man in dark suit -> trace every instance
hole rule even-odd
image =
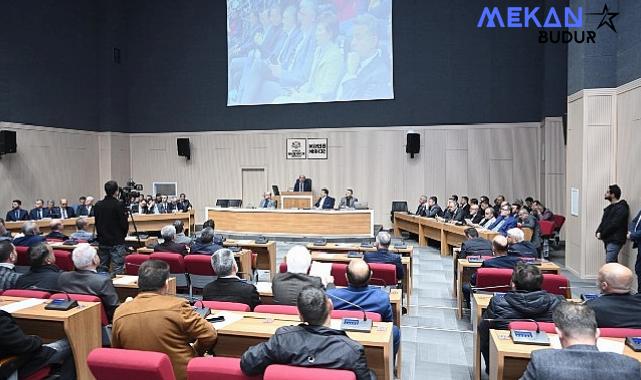
[[[296,305],[296,300],[298,295],[303,288],[307,286],[313,286],[318,288],[333,287],[333,279],[329,278],[320,279],[320,277],[312,276],[307,274],[311,265],[311,255],[305,246],[293,246],[286,255],[287,273],[279,273],[274,276],[272,283],[272,288],[274,303],[288,305]]]
[[[217,276],[216,280],[206,285],[203,290],[203,300],[207,301],[211,300],[213,301],[234,302],[248,305],[252,310],[261,303],[259,295],[255,286],[242,280],[237,276],[238,268],[234,257],[234,253],[229,249],[223,248],[215,252],[211,259],[212,266]]]
[[[597,322],[599,327],[622,328],[632,328],[641,329],[641,294],[633,294],[632,286],[634,279],[634,275],[630,269],[617,263],[608,263],[601,267],[598,274],[598,285],[601,291],[601,296],[595,299],[588,301],[587,305],[591,307],[595,312]]]
[[[29,248],[28,253],[30,264],[31,262],[30,270],[26,273],[19,277],[15,285],[16,289],[31,289],[54,290],[58,289],[58,281],[61,271],[55,264],[55,258],[51,246],[41,243]]]
[[[428,208],[425,216],[431,218],[441,217],[443,212],[441,208],[438,204],[436,196],[431,196],[427,201]]]
[[[29,212],[21,208],[21,200],[12,200],[12,209],[7,212],[5,220],[9,222],[14,221],[21,221],[29,219]]]
[[[472,204],[471,206],[470,204],[469,214],[467,215],[467,219],[469,219],[469,225],[477,225],[482,221],[484,217],[484,213],[480,211],[480,208],[478,204]]]
[[[539,222],[536,217],[530,214],[524,206],[519,210],[518,217],[517,228],[528,228],[532,230],[532,236],[530,240],[535,249],[539,252],[542,246],[542,241],[540,233],[540,226]]]
[[[186,195],[185,193],[181,193],[177,202],[177,207],[180,212],[184,212],[188,211],[193,207],[188,199],[186,199]]]
[[[100,264],[100,259],[95,248],[85,243],[79,245],[73,251],[72,258],[76,271],[62,272],[58,279],[58,288],[62,291],[69,293],[74,293],[94,295],[99,297],[107,315],[111,323],[115,309],[119,306],[119,299],[110,276],[103,274],[98,274],[97,269]]]
[[[399,281],[403,279],[404,275],[404,270],[401,259],[401,256],[397,254],[389,252],[389,248],[391,241],[391,236],[387,231],[382,231],[377,234],[376,240],[377,252],[366,252],[363,258],[366,263],[379,263],[394,264],[396,267],[396,276]]]
[[[510,255],[518,256],[531,257],[537,257],[538,252],[532,243],[524,240],[524,232],[519,228],[512,228],[507,231],[508,251]]]
[[[311,192],[312,190],[312,180],[308,178],[305,177],[305,175],[300,175],[296,182],[295,182],[293,191],[296,192]]]
[[[52,200],[48,200],[47,202],[47,206],[45,210],[46,214],[48,218],[54,218],[59,219],[60,217],[60,210],[59,208],[55,206],[55,202]]]
[[[641,290],[641,248],[639,248],[641,244],[641,210],[639,212],[629,225],[628,231],[627,238],[632,241],[633,248],[637,248],[637,256],[635,266],[635,271],[637,276],[638,286],[637,290]]]
[[[465,233],[467,240],[462,243],[459,258],[465,258],[470,255],[483,256],[487,256],[492,254],[492,245],[490,241],[479,237],[478,231],[474,228],[466,228]]]
[[[60,208],[59,206],[60,214],[60,218],[63,219],[73,218],[76,216],[75,212],[73,208],[69,206],[67,199],[63,198],[61,199],[60,200]]]
[[[29,215],[29,219],[32,220],[39,220],[48,217],[46,210],[43,206],[44,206],[44,202],[42,199],[38,199],[35,203],[35,207],[30,211]]]
[[[15,246],[25,246],[30,247],[37,244],[44,242],[46,240],[45,237],[40,235],[40,231],[38,225],[34,222],[30,221],[24,223],[21,229],[23,236],[17,237],[12,241]]]
[[[76,214],[78,216],[87,216],[91,217],[94,216],[95,211],[94,210],[94,197],[90,196],[89,196],[85,198],[85,203],[81,205],[79,205]]]
[[[537,350],[532,352],[530,361],[521,380],[565,380],[586,379],[610,380],[637,379],[641,378],[641,364],[636,360],[618,353],[606,352],[600,352],[596,345],[598,333],[594,312],[587,305],[563,302],[553,311],[553,321],[563,349],[547,349]]]
[[[50,232],[45,236],[45,240],[46,239],[62,240],[63,241],[68,239],[68,236],[64,235],[62,231],[64,227],[62,221],[59,219],[53,219],[50,223]]]
[[[86,216],[86,197],[84,196],[80,196],[79,199],[79,204],[76,206],[75,213],[78,216]]]
[[[427,196],[425,195],[421,195],[419,199],[419,202],[415,215],[423,217],[427,217],[428,208],[427,204],[428,200]]]
[[[188,254],[187,245],[182,243],[177,243],[174,241],[176,234],[176,228],[172,225],[166,225],[161,230],[161,237],[165,240],[159,244],[154,247],[154,251],[159,252],[171,252],[178,253],[184,256]]]
[[[443,217],[446,221],[457,222],[464,222],[465,216],[463,209],[459,207],[458,203],[455,199],[451,198],[448,201],[448,206],[446,211]]]
[[[329,196],[329,192],[328,189],[324,188],[322,189],[321,190],[321,196],[317,202],[315,203],[315,207],[318,209],[333,209],[335,204],[335,199]]]
[[[223,242],[218,239],[215,239],[215,234],[213,228],[209,227],[205,227],[200,234],[200,236],[191,243],[190,252],[192,254],[205,254],[212,255],[219,249],[223,248]]]
[[[462,196],[460,199],[459,203],[459,207],[463,210],[463,219],[469,218],[470,210],[469,196]]]

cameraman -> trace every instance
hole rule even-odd
[[[128,230],[128,224],[127,215],[124,204],[118,199],[119,187],[116,181],[111,180],[105,183],[104,187],[106,194],[105,198],[97,203],[94,208],[95,214],[95,224],[97,231],[97,240],[99,244],[99,249],[100,265],[97,271],[108,272],[113,264],[113,273],[118,274],[122,274],[124,270],[124,258],[126,251],[125,240]]]

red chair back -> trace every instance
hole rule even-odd
[[[346,276],[347,264],[341,263],[333,263],[332,265],[331,274],[334,279],[334,284],[337,286],[348,286],[348,282]]]
[[[16,246],[17,256],[17,260],[16,265],[19,266],[30,266],[30,261],[28,255],[28,251],[29,247],[23,246]]]
[[[150,259],[164,261],[169,265],[170,269],[170,273],[178,273],[182,274],[186,273],[185,268],[184,259],[182,255],[178,253],[166,252],[155,252],[150,255]]]
[[[479,268],[477,272],[476,283],[477,288],[492,288],[487,291],[496,292],[505,292],[511,289],[510,285],[513,269],[495,268]]]
[[[396,272],[396,267],[394,264],[380,263],[368,263],[372,273],[372,279],[371,283],[375,285],[391,286],[395,286],[398,282]]]
[[[311,380],[322,380],[326,379],[339,380],[356,380],[355,372],[347,370],[329,369],[309,367],[299,367],[283,365],[269,365],[266,370],[263,379],[266,380],[298,380],[302,379]]]
[[[213,357],[198,357],[190,360],[187,367],[187,376],[189,380],[214,380],[218,379],[231,380],[255,380],[262,379],[262,376],[245,376],[240,367],[240,358],[217,357]]]
[[[284,305],[258,305],[254,308],[254,312],[261,313],[283,314],[290,315],[297,315],[299,314],[298,310],[296,306]]]
[[[641,329],[627,328],[600,328],[600,336],[603,337],[623,338],[630,337],[641,337]]]
[[[279,264],[279,273],[286,273],[287,271],[287,264],[284,262],[283,262]]]
[[[362,319],[363,313],[359,310],[332,310],[331,314],[331,318],[334,319],[351,318],[355,318]],[[381,322],[382,320],[380,313],[370,312],[366,312],[366,318],[375,322]]]
[[[24,379],[21,378],[21,380],[41,380],[48,378],[51,373],[52,369],[52,367],[51,366],[47,366],[45,367],[40,369],[24,378]]]
[[[87,363],[91,372],[97,380],[111,380],[134,379],[157,380],[175,380],[172,364],[167,355],[163,353],[133,350],[116,349],[108,348],[98,348],[91,351],[87,358]]]
[[[107,315],[103,305],[102,304],[101,300],[98,296],[85,294],[81,294],[67,293],[69,294],[61,293],[55,293],[48,298],[53,299],[67,299],[67,294],[70,299],[78,301],[87,302],[96,302],[101,303],[101,322],[103,326],[107,326],[109,323]]]
[[[46,238],[46,242],[49,243],[60,243],[64,242],[64,240],[59,238]]]
[[[552,237],[554,233],[554,223],[555,222],[543,220],[539,222],[540,226],[540,235],[543,237]]]
[[[51,295],[49,292],[37,290],[19,289],[9,289],[4,291],[3,296],[20,297],[29,298],[48,299]]]
[[[206,276],[215,276],[215,272],[212,266],[211,261],[211,256],[195,254],[191,254],[184,257],[183,259],[186,273],[195,275]]]
[[[125,263],[125,273],[128,275],[138,275],[140,265],[144,262],[150,259],[150,256],[145,254],[132,254],[125,256],[124,265]]]
[[[509,329],[535,331],[537,330],[537,324],[532,322],[522,321],[509,322]],[[551,322],[538,322],[539,327],[540,331],[548,333],[556,333],[555,328],[555,324]]]
[[[61,269],[65,271],[74,271],[74,265],[72,259],[72,253],[68,251],[62,250],[54,250],[53,252],[56,260],[55,264]]]
[[[231,311],[250,312],[250,306],[245,304],[233,302],[213,301],[197,301],[196,305],[200,304],[204,307],[209,308],[213,310],[224,310]]]
[[[569,281],[567,278],[561,275],[551,274],[543,274],[543,278],[542,289],[549,293],[563,296],[568,299],[571,298],[571,291]]]
[[[556,232],[560,231],[560,230],[564,224],[564,223],[566,219],[564,216],[560,215],[554,215],[553,218],[554,225],[554,229]]]

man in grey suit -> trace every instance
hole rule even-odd
[[[339,207],[340,209],[349,208],[353,208],[355,207],[355,203],[359,200],[353,196],[353,190],[349,187],[346,191],[345,196],[340,199]]]
[[[553,318],[563,350],[549,349],[539,350],[532,352],[530,361],[521,380],[612,380],[635,379],[641,378],[641,364],[635,359],[616,353],[599,351],[596,345],[596,341],[599,335],[594,311],[585,305],[563,302],[553,311]]]

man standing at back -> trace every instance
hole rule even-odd
[[[123,203],[116,198],[119,192],[119,187],[116,181],[110,180],[103,185],[107,195],[92,208],[95,216],[95,224],[97,232],[97,240],[99,244],[99,250],[100,264],[99,271],[104,272],[109,272],[112,264],[114,274],[123,274],[124,256],[126,252],[125,240],[128,230],[127,214]]]
[[[606,352],[600,352],[596,345],[596,341],[599,335],[594,313],[588,306],[566,302],[562,302],[553,312],[553,321],[563,349],[547,349],[537,350],[532,352],[530,361],[521,380],[574,380],[579,379],[588,380],[618,380],[637,379],[641,378],[641,364],[636,360],[618,353]]]
[[[601,222],[596,231],[596,238],[603,241],[606,255],[606,263],[618,262],[618,255],[622,247],[626,243],[629,214],[629,207],[626,201],[621,199],[621,189],[617,184],[610,185],[603,197],[611,203],[604,210]]]

